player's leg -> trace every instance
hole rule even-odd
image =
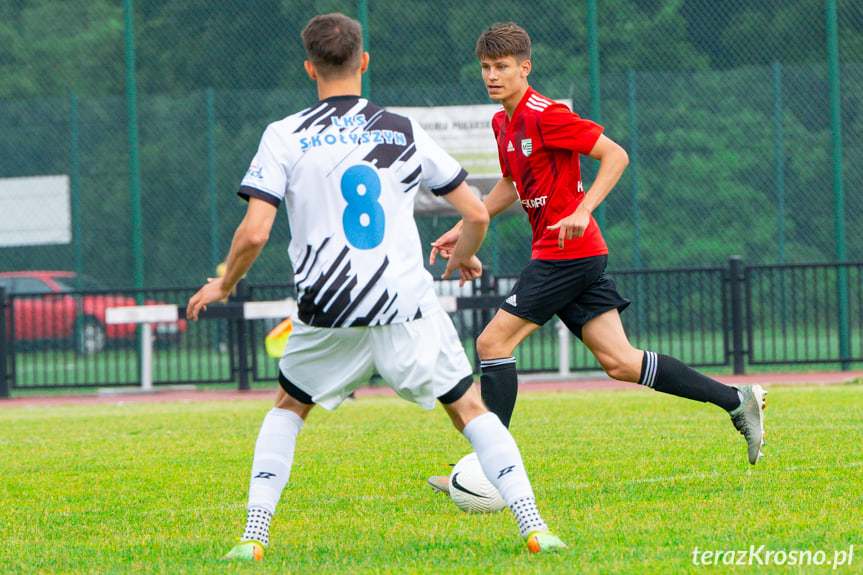
[[[516,363],[513,353],[516,347],[529,335],[538,329],[540,325],[500,309],[486,327],[477,339],[476,345],[481,364],[481,396],[489,410],[496,414],[505,426],[509,427],[517,398],[518,386]]]
[[[495,414],[486,409],[474,385],[469,385],[461,396],[453,400],[453,393],[441,397],[440,401],[455,426],[469,441],[487,478],[498,490],[516,518],[521,536],[526,539],[530,552],[545,552],[566,548],[565,544],[551,532],[538,511],[533,490],[523,464],[519,449],[513,437]]]
[[[305,418],[315,404],[329,410],[335,409],[371,372],[373,364],[367,328],[322,329],[309,326],[297,320],[280,362],[279,389],[275,405],[265,417],[256,442],[249,487],[246,527],[239,545],[226,555],[225,559],[254,560],[262,558],[264,549],[268,544],[270,522],[289,479],[293,462],[295,446]],[[337,348],[341,353],[335,358],[331,352]]]
[[[730,412],[741,404],[736,390],[703,375],[677,360],[668,356],[634,348],[630,343],[624,330],[619,313],[631,303],[620,295],[614,281],[601,272],[574,300],[558,312],[558,316],[571,331],[581,339],[597,359],[606,373],[614,379],[642,384],[662,392],[693,400],[713,403]]]
[[[292,466],[296,442],[305,420],[313,405],[311,397],[295,387],[280,373],[280,385],[275,405],[266,415],[260,429],[256,442],[250,478],[246,525],[239,544],[225,555],[224,559],[249,561],[262,559],[264,550],[268,546],[270,524],[282,493],[288,482]],[[299,399],[289,394],[286,389],[291,390]]]
[[[729,412],[735,425],[747,440],[750,463],[755,464],[761,456],[760,449],[763,444],[763,431],[762,412],[764,391],[758,386],[744,386],[738,388],[725,385],[697,371],[675,358],[654,352],[636,349],[629,343],[616,308],[595,317],[583,325],[581,332],[582,339],[608,375],[614,379],[641,384],[661,392],[696,401],[712,403]]]
[[[516,284],[507,295],[498,312],[476,341],[482,369],[481,388],[482,397],[489,409],[498,415],[505,426],[509,427],[517,396],[518,386],[515,359],[512,355],[516,346],[555,315],[575,302],[584,291],[590,288],[603,273],[607,260],[606,255],[570,260],[530,260],[522,271]],[[628,303],[620,297],[620,302]]]
[[[592,319],[582,327],[582,338],[585,344],[595,356],[606,373],[614,379],[641,384],[661,392],[693,400],[712,403],[730,412],[740,405],[740,399],[736,390],[700,373],[676,359],[662,354],[636,349],[629,342],[622,325],[618,311],[614,309],[606,312]]]
[[[470,442],[485,473],[515,514],[523,536],[527,537],[535,531],[546,534],[549,530],[537,512],[533,492],[522,462],[521,455],[513,438],[497,417],[485,407],[473,382],[472,369],[450,318],[442,309],[414,321],[374,328],[372,336],[376,367],[383,378],[399,395],[414,402],[427,409],[434,409],[436,399],[443,405],[454,425]],[[553,547],[554,535],[547,534],[544,548],[537,551],[549,550]]]

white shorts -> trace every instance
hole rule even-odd
[[[370,327],[322,328],[310,326],[294,318],[293,329],[279,364],[282,374],[299,389],[311,396],[314,403],[330,410],[337,408],[353,391],[368,381],[375,370],[398,395],[427,409],[433,409],[437,398],[443,396],[473,372],[450,317],[442,309],[416,320],[401,323]]]

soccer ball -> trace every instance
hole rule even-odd
[[[449,492],[452,500],[460,510],[470,513],[494,513],[506,508],[506,503],[498,491],[486,477],[475,453],[470,453],[464,457],[454,466],[450,475],[450,485]]]

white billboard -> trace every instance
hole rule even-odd
[[[7,178],[0,179],[0,247],[43,245],[48,244],[67,244],[71,242],[70,178],[66,175]]]
[[[496,145],[491,126],[492,115],[503,108],[498,104],[480,105],[424,107],[393,107],[389,109],[394,112],[410,116],[416,120],[430,136],[450,154],[458,160],[471,176],[484,177],[500,177],[500,172]]]

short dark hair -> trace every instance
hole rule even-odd
[[[512,56],[519,62],[531,59],[531,43],[530,38],[526,31],[515,23],[508,22],[494,24],[481,34],[476,44],[476,54],[478,58],[498,58]]]
[[[330,13],[313,17],[308,23],[301,33],[308,60],[315,66],[319,73],[325,76],[338,75],[353,71],[360,66],[363,50],[362,28],[359,22],[340,13]]]

